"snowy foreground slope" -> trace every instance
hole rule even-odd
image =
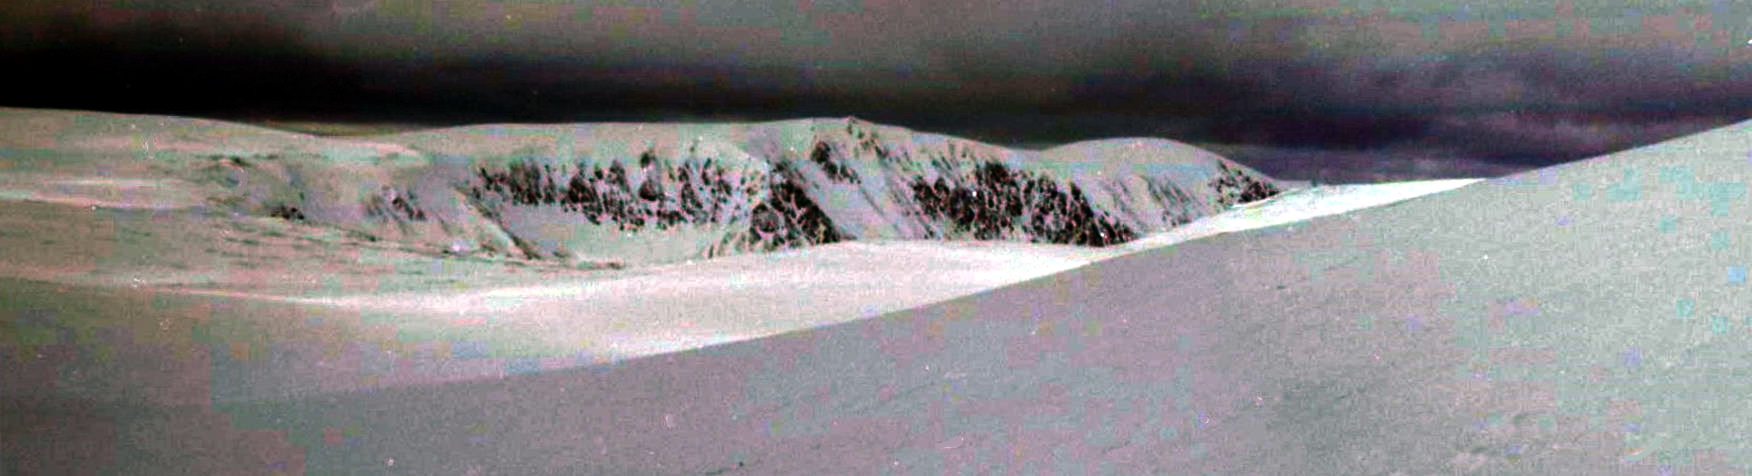
[[[1288,193],[1279,198],[1208,217],[1117,246],[1102,248],[1001,242],[886,241],[868,240],[831,244],[781,252],[743,255],[576,279],[553,278],[538,284],[509,284],[474,290],[410,291],[299,299],[295,302],[387,313],[416,313],[422,316],[461,319],[489,314],[514,315],[521,325],[546,322],[541,340],[555,344],[590,342],[572,354],[597,360],[615,360],[690,349],[710,344],[757,338],[807,328],[838,323],[926,305],[1048,275],[1131,253],[1211,235],[1286,223],[1388,203],[1455,188],[1476,180],[1444,180],[1389,184],[1328,186]]]
[[[976,239],[1102,246],[1120,243],[1280,192],[1269,178],[1215,154],[1162,139],[1119,139],[1078,143],[1042,152],[1015,150],[848,118],[733,124],[614,124],[470,126],[364,138],[324,138],[207,120],[67,111],[0,109],[0,120],[10,125],[0,138],[0,153],[17,164],[0,173],[0,193],[16,198],[129,206],[126,198],[154,208],[207,208],[333,227],[366,237],[454,255],[507,256],[590,268],[664,263],[864,239]]]
[[[273,218],[206,222],[150,210],[71,207],[41,200],[6,201],[0,219],[53,230],[0,234],[9,251],[35,241],[28,256],[8,253],[0,306],[0,468],[12,473],[227,474],[313,473],[504,474],[895,474],[987,473],[1256,474],[1742,474],[1749,465],[1745,406],[1748,323],[1745,182],[1752,177],[1752,122],[1673,141],[1377,207],[1104,257],[1057,256],[1091,263],[974,295],[843,323],[606,364],[589,352],[601,343],[528,312],[443,315],[425,309],[368,307],[358,293],[313,293],[310,286],[355,290],[386,275],[359,272],[369,266],[450,276],[450,266],[532,284],[580,274],[529,264],[525,273],[470,260],[428,260],[396,248]],[[293,276],[315,281],[179,290],[142,279],[141,287],[82,284],[91,271],[146,269],[198,275],[199,261],[170,245],[192,239],[245,266],[214,271],[214,283]],[[1229,213],[1262,217],[1322,190],[1316,188]],[[96,182],[105,188],[165,192],[149,182]],[[409,290],[455,285],[403,277]],[[528,304],[537,294],[508,296],[492,305]],[[83,181],[66,193],[90,199]]]
[[[319,435],[344,439],[345,431],[299,424],[300,430],[227,427],[234,414],[200,409],[208,399],[247,400],[273,394],[358,391],[450,381],[497,380],[508,374],[583,366],[599,360],[669,352],[834,323],[956,297],[1122,255],[1127,250],[996,242],[862,241],[637,270],[575,274],[512,275],[480,263],[411,263],[412,258],[370,248],[350,256],[318,255],[289,260],[265,249],[311,243],[271,221],[234,227],[216,222],[154,228],[123,215],[69,216],[64,207],[14,201],[4,216],[49,221],[38,213],[58,213],[62,227],[41,234],[79,243],[75,249],[39,245],[29,260],[8,259],[6,270],[16,274],[19,265],[76,263],[84,271],[115,275],[125,285],[96,287],[9,280],[4,317],[16,332],[4,350],[43,356],[9,365],[4,432],[37,435],[29,440],[2,440],[10,468],[26,474],[108,469],[141,474],[311,472],[346,471],[324,464],[305,465],[305,449]],[[1329,187],[1307,191],[1189,223],[1182,228],[1210,234],[1291,221],[1451,188],[1469,181]],[[164,287],[156,282],[178,282],[176,263],[200,263],[177,253],[175,244],[137,237],[178,228],[215,229],[215,237],[182,235],[164,238],[216,242],[235,262],[207,264],[248,294]],[[308,264],[350,284],[399,282],[404,291],[323,298],[278,298],[317,273],[300,267],[268,268],[272,259]],[[448,335],[430,336],[423,352],[383,338],[384,311],[398,311],[456,329]],[[399,265],[498,285],[475,290],[454,289],[375,269],[368,262],[398,258]],[[105,263],[93,256],[133,247],[159,248],[154,270],[137,263]],[[590,467],[569,461],[549,471],[471,461],[462,465],[489,473],[590,472]],[[543,347],[540,342],[571,344],[576,358],[544,360],[504,356]],[[421,321],[409,320],[393,325],[396,336],[410,336]],[[496,333],[487,329],[491,319],[506,328],[531,332]],[[108,340],[142,335],[151,346]],[[377,313],[376,323],[362,326],[357,313]],[[394,473],[388,464],[351,470]],[[82,282],[67,270],[50,280]],[[5,249],[20,246],[15,237],[0,237]],[[1154,234],[1138,242],[1174,243]],[[11,219],[0,226],[17,229],[22,223]],[[168,404],[173,413],[149,409]],[[162,466],[160,457],[181,462]]]

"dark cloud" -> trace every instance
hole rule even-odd
[[[1669,2],[1655,7],[1626,1],[1494,2],[1263,0],[1224,2],[1109,0],[1100,3],[997,0],[916,3],[875,0],[704,2],[681,0],[298,0],[236,1],[103,0],[88,3],[23,0],[0,6],[0,60],[8,73],[0,104],[208,115],[222,117],[449,123],[508,121],[761,119],[849,115],[1010,144],[1033,145],[1110,136],[1158,136],[1256,151],[1284,151],[1312,169],[1331,168],[1308,160],[1418,173],[1428,161],[1454,160],[1458,171],[1537,166],[1581,158],[1746,119],[1752,109],[1752,5],[1719,1]]]
[[[1520,112],[1495,113],[1441,118],[1418,143],[1453,150],[1467,155],[1510,164],[1537,165],[1548,163],[1552,156],[1594,156],[1702,131],[1736,120],[1732,117],[1699,115],[1680,113],[1547,114]]]
[[[1271,147],[1250,145],[1214,144],[1197,144],[1206,148],[1247,164],[1274,178],[1293,180],[1311,180],[1321,183],[1370,183],[1425,179],[1494,177],[1525,171],[1532,167],[1482,160],[1442,149],[1380,150],[1337,150]]]
[[[210,12],[139,10],[113,11],[101,10],[80,15],[57,11],[35,14],[29,23],[6,23],[0,52],[7,70],[0,96],[5,105],[173,113],[239,113],[291,111],[306,113],[350,111],[353,102],[364,98],[358,66],[313,55],[303,50],[296,32],[263,17]]]

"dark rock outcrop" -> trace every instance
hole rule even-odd
[[[951,182],[940,176],[932,183],[917,178],[909,185],[921,210],[929,219],[945,221],[956,236],[970,236],[974,239],[987,240],[1021,237],[1032,242],[1103,246],[1126,242],[1136,238],[1138,232],[1127,225],[1096,211],[1077,184],[1064,185],[1026,171],[1013,170],[999,162],[987,161]]]
[[[1227,164],[1219,164],[1221,175],[1210,183],[1220,204],[1224,207],[1267,199],[1280,193],[1279,188],[1270,182],[1262,180],[1239,169],[1231,167]]]
[[[1084,142],[1043,152],[1017,151],[954,138],[846,119],[693,126],[640,124],[572,126],[479,126],[373,138],[421,151],[425,157],[361,175],[357,166],[311,157],[216,160],[198,174],[241,195],[274,195],[270,216],[326,223],[440,247],[448,252],[518,252],[531,258],[584,262],[651,263],[798,247],[860,239],[1004,240],[1096,246],[1119,244],[1242,203],[1267,198],[1279,192],[1270,178],[1203,150],[1157,138]]]

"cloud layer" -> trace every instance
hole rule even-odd
[[[938,2],[930,7],[889,0],[706,2],[678,0],[561,1],[274,0],[257,2],[108,0],[78,4],[29,0],[0,5],[0,60],[15,66],[0,101],[12,105],[283,118],[432,122],[706,119],[852,115],[1009,144],[1032,144],[1111,136],[1153,135],[1248,150],[1298,150],[1342,163],[1358,153],[1388,161],[1449,160],[1524,168],[1580,158],[1746,119],[1752,108],[1752,5],[1700,0],[1649,7],[1633,2],[1579,1],[1536,3],[1290,0],[1223,2],[1115,0],[1103,2],[987,1]]]

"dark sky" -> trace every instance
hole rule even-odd
[[[1594,1],[1535,2],[1399,0],[1078,1],[710,0],[6,0],[0,7],[0,105],[177,114],[234,119],[446,124],[610,120],[746,120],[845,115],[1027,148],[1113,136],[1159,136],[1205,146],[1279,177],[1338,181],[1494,175],[1596,155],[1752,118],[1752,2],[1721,0],[1658,2]]]

